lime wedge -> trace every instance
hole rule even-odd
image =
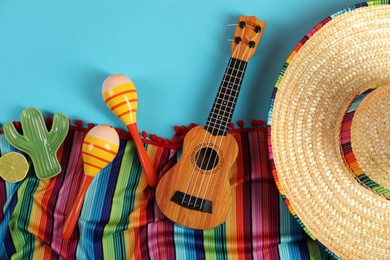
[[[18,182],[24,179],[26,176],[28,172],[29,168],[29,164],[25,156],[20,153],[16,152],[10,152],[3,155],[0,159],[0,177],[2,177],[5,181],[13,183]]]

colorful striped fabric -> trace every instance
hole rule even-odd
[[[231,181],[233,188],[233,206],[231,214],[224,224],[216,228],[203,231],[186,228],[173,223],[164,217],[155,204],[153,188],[148,187],[143,175],[133,143],[122,138],[118,154],[112,163],[95,177],[87,192],[81,213],[74,233],[69,240],[62,240],[61,231],[65,216],[69,211],[78,192],[82,175],[81,146],[87,130],[77,127],[72,127],[58,153],[63,171],[57,176],[48,180],[37,180],[32,167],[25,181],[13,184],[0,180],[0,242],[0,259],[84,259],[254,259],[329,259],[330,257],[320,246],[309,238],[290,214],[279,194],[270,171],[267,154],[267,144],[265,127],[231,130],[239,145],[239,156],[232,170]],[[160,177],[177,161],[178,151],[176,147],[170,144],[145,140],[147,151]],[[15,150],[5,139],[4,135],[0,135],[0,149],[2,154]]]

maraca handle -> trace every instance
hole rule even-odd
[[[137,124],[135,123],[127,125],[128,130],[130,133],[136,146],[138,154],[139,159],[146,177],[146,180],[148,184],[152,187],[156,186],[157,182],[157,177],[154,168],[146,151],[141,140],[138,130]]]
[[[83,177],[81,185],[79,194],[76,198],[71,210],[65,221],[62,232],[62,237],[65,239],[69,239],[73,232],[79,216],[87,190],[89,186],[93,179],[93,177],[84,174]]]

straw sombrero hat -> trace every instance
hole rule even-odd
[[[336,256],[346,259],[390,259],[390,64],[390,1],[373,1],[354,6],[328,17],[311,30],[299,43],[286,62],[274,90],[268,119],[269,147],[269,155],[273,172],[277,185],[291,212],[300,221],[306,232]]]

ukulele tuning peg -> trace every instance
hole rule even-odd
[[[236,37],[233,39],[227,39],[227,41],[236,43],[237,44],[241,43],[242,40],[241,37]]]
[[[242,30],[246,25],[246,22],[244,21],[240,21],[239,26]]]

